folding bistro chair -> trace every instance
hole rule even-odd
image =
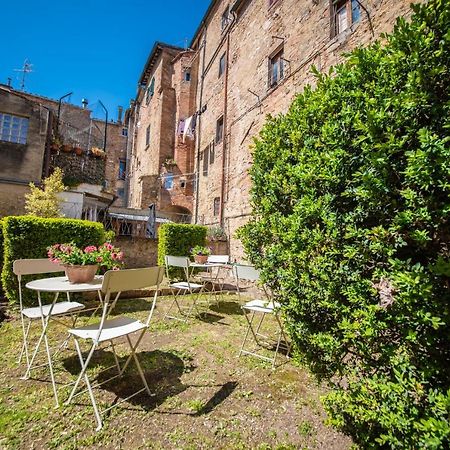
[[[190,267],[190,262],[188,257],[178,256],[172,256],[166,255],[165,259],[166,275],[169,281],[169,288],[171,289],[173,297],[173,301],[163,318],[170,318],[187,322],[193,310],[197,308],[197,301],[204,288],[204,284],[195,283],[191,279],[192,275],[192,271]],[[192,304],[187,310],[187,312],[181,308],[179,300],[180,300],[179,296],[183,294],[188,294],[193,295]],[[170,268],[181,268],[186,281],[174,281],[170,275]],[[168,315],[174,306],[176,306],[179,313],[180,317]]]
[[[283,346],[286,352],[286,356],[288,356],[292,345],[287,340],[286,335],[284,331],[279,313],[280,304],[274,301],[266,288],[262,286],[265,299],[254,299],[242,305],[248,325],[239,353],[239,357],[244,354],[249,355],[271,362],[273,367],[275,367],[276,359],[281,346]],[[260,347],[267,347],[272,339],[260,332],[262,327],[263,321],[267,314],[274,315],[277,324],[276,341],[274,356],[270,358],[256,351],[251,351],[247,346],[248,340],[251,334],[255,343]],[[258,282],[260,279],[260,272],[254,266],[242,265],[238,264],[234,266],[234,271],[237,283],[239,299],[241,294],[240,281]],[[255,329],[254,322],[257,313],[260,316],[259,322]]]
[[[215,294],[219,293],[222,300],[223,296],[224,277],[220,277],[220,273],[224,266],[228,265],[230,259],[229,255],[209,255],[206,262],[212,266],[206,269],[210,272],[206,275],[202,276],[202,280],[206,282],[210,282],[212,286],[211,289],[211,294]]]
[[[23,307],[22,278],[25,275],[34,275],[51,273],[64,272],[64,267],[47,259],[22,259],[13,261],[13,272],[18,277],[19,297],[19,302],[23,335],[23,342],[18,361],[19,364],[25,354],[26,365],[27,369],[23,379],[29,378],[31,369],[43,366],[32,366],[43,340],[44,341],[47,353],[48,363],[49,367],[53,385],[55,390],[55,385],[51,360],[50,348],[48,343],[47,332],[50,318],[57,321],[56,317],[63,316],[72,315],[85,308],[83,304],[71,300],[68,292],[67,295],[67,301],[57,302],[58,297],[58,293],[55,294],[55,298],[53,304],[42,305],[40,293],[37,293],[39,306],[26,308]],[[30,359],[28,338],[32,322],[40,319],[42,326],[42,331],[37,343]],[[64,345],[65,341],[59,348]],[[55,391],[56,402],[57,396]],[[75,323],[76,316],[73,323]]]
[[[146,390],[149,395],[152,395],[137,356],[136,351],[150,323],[156,303],[160,284],[163,278],[164,270],[161,266],[146,268],[122,270],[118,271],[109,271],[104,275],[102,290],[104,296],[102,316],[100,322],[91,325],[70,329],[69,333],[74,337],[75,345],[81,365],[81,371],[74,385],[66,403],[69,404],[75,396],[85,392],[86,390],[77,393],[78,386],[83,378],[94,410],[97,426],[96,431],[102,429],[102,422],[101,415],[113,408]],[[99,410],[93,393],[93,387],[97,387],[123,375],[133,358],[144,387],[102,411]],[[121,316],[108,320],[108,316],[114,308],[120,295],[124,291],[140,289],[154,287],[155,291],[149,314],[145,322],[125,316]],[[104,342],[109,342],[113,352],[117,374],[93,386],[87,374],[87,370],[95,350]],[[113,340],[125,337],[131,352],[124,364],[120,367]],[[83,357],[80,345],[80,340],[91,341],[92,345],[86,357]],[[134,345],[130,338],[130,334],[138,333]]]

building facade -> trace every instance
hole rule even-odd
[[[251,211],[249,192],[251,184],[248,174],[252,161],[251,152],[252,140],[264,124],[266,116],[286,112],[295,95],[308,84],[314,85],[315,79],[311,71],[312,65],[322,72],[328,72],[330,68],[343,60],[344,54],[359,46],[365,46],[380,38],[383,33],[391,31],[398,16],[408,16],[410,12],[410,0],[239,0],[232,2],[228,0],[213,0],[191,43],[199,69],[196,105],[196,111],[203,111],[199,118],[196,131],[194,213],[193,222],[222,227],[229,237],[230,255],[238,260],[243,256],[239,241],[234,237],[237,229],[248,221]]]
[[[129,132],[128,155],[129,166],[128,191],[128,207],[139,209],[147,209],[150,204],[155,204],[159,213],[173,216],[173,220],[190,221],[192,216],[193,192],[194,151],[195,145],[193,133],[185,131],[184,126],[185,122],[192,123],[192,117],[195,111],[196,67],[193,63],[193,52],[180,48],[157,42],[151,51],[139,81],[137,96],[125,117]]]
[[[91,112],[85,105],[80,106],[24,92],[19,92],[8,86],[0,86],[0,152],[3,163],[0,173],[0,216],[25,213],[25,195],[29,190],[28,184],[32,182],[38,185],[56,167],[60,167],[64,173],[64,182],[70,189],[63,194],[63,213],[69,217],[98,219],[97,212],[112,205],[125,206],[125,185],[127,130],[121,120],[121,110],[117,122],[96,119],[91,117]]]

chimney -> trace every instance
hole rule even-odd
[[[83,109],[86,109],[88,105],[88,100],[85,98],[83,98],[81,102],[82,104]]]
[[[123,107],[122,106],[118,106],[118,118],[117,120],[120,125],[122,122]]]

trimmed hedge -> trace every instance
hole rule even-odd
[[[190,256],[191,250],[195,245],[205,246],[206,244],[207,227],[199,225],[180,224],[170,223],[160,225],[158,232],[158,265],[165,265],[165,255],[180,256]]]
[[[27,258],[47,258],[47,247],[56,243],[73,242],[77,245],[83,247],[89,245],[98,245],[104,242],[104,229],[102,224],[88,221],[72,219],[50,219],[27,216],[11,216],[3,219],[4,243],[4,265],[2,271],[2,286],[10,303],[18,303],[18,292],[17,279],[12,270],[13,260]],[[24,303],[31,304],[36,301],[36,296],[24,289]],[[24,277],[24,284],[30,280],[37,277]]]
[[[1,279],[1,274],[3,265],[4,251],[4,247],[3,228],[3,219],[0,219],[0,296],[3,295],[3,291]]]
[[[431,0],[423,5],[415,5],[411,23],[399,18],[392,34],[386,37],[386,43],[352,51],[347,60],[330,74],[317,74],[316,89],[307,88],[296,98],[287,114],[268,120],[255,144],[251,174],[254,217],[240,232],[249,259],[262,269],[263,276],[282,303],[289,330],[299,354],[318,377],[329,381],[333,391],[325,397],[325,405],[334,425],[351,435],[362,448],[425,449],[450,449],[450,38],[450,1]]]

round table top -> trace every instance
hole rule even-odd
[[[26,284],[26,287],[29,289],[38,291],[43,292],[82,292],[97,291],[101,289],[103,278],[102,276],[96,276],[92,282],[88,283],[73,284],[68,281],[67,277],[64,276],[60,277],[56,277],[40,279],[31,281]]]
[[[204,263],[200,263],[192,262],[191,264],[190,262],[190,267],[205,268],[211,268],[215,267],[226,268],[230,268],[230,270],[233,266],[229,263],[209,262]]]

